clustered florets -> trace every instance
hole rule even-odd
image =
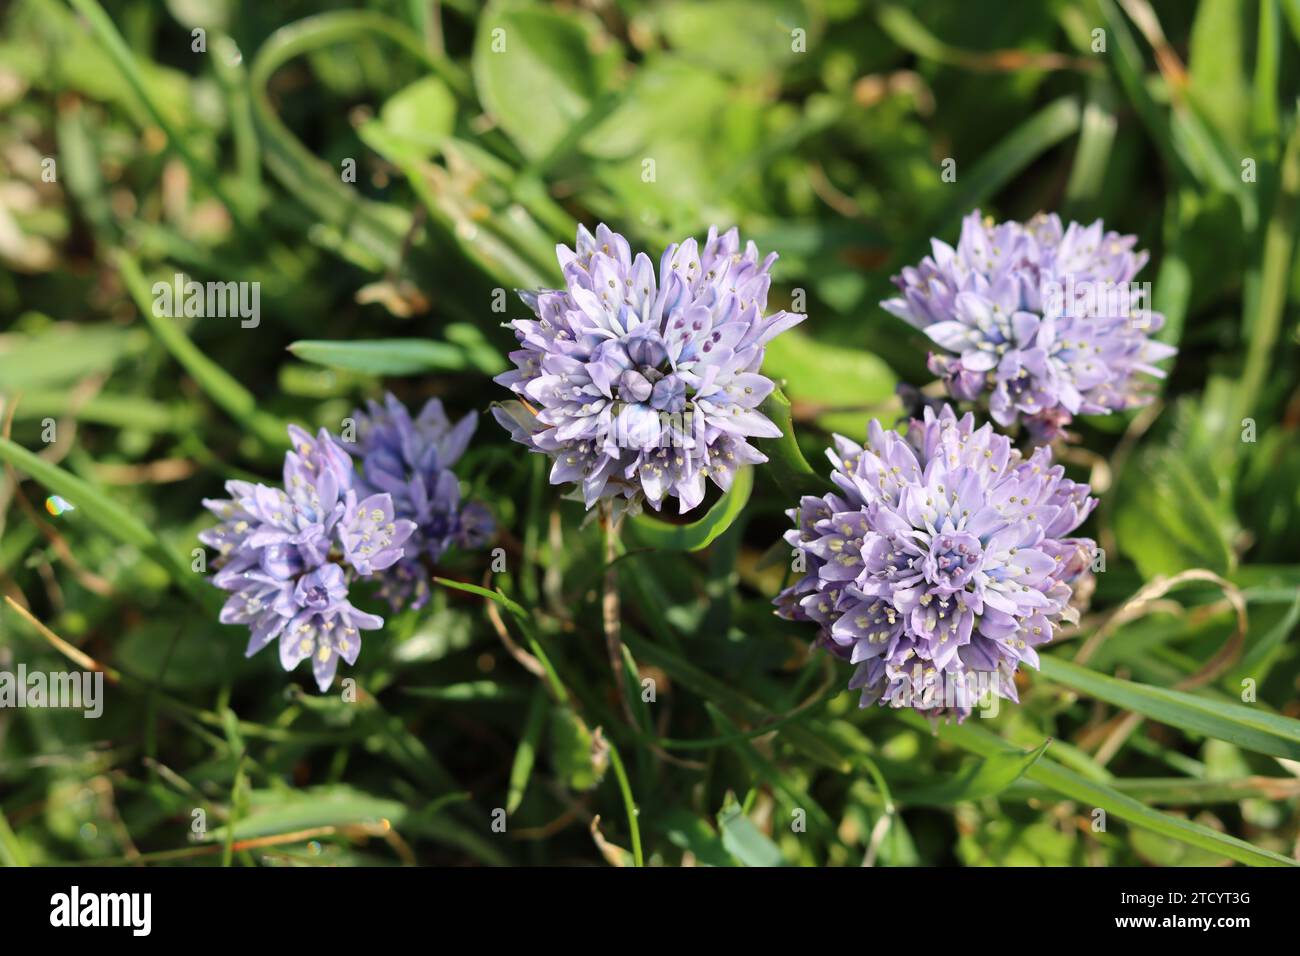
[[[1091,586],[1092,540],[1071,536],[1096,504],[1088,486],[1068,480],[1044,443],[1026,457],[1005,436],[942,403],[930,403],[902,434],[872,421],[865,447],[837,435],[830,456],[835,492],[802,498],[787,536],[803,577],[776,598],[778,615],[819,625],[819,644],[857,666],[849,686],[861,690],[861,706],[878,703],[964,718],[990,694],[1015,700],[1017,667],[1039,665],[1035,648],[1050,641],[1061,622],[1074,622]],[[515,440],[553,459],[551,483],[576,483],[588,509],[605,498],[659,507],[671,496],[685,513],[702,503],[708,478],[727,491],[738,468],[767,461],[748,441],[782,434],[760,408],[775,384],[760,372],[767,342],[805,317],[780,311],[765,314],[774,254],[762,259],[751,242],[742,251],[736,229],[667,247],[657,269],[623,237],[603,226],[578,229],[576,249],[557,248],[565,288],[519,293],[536,317],[509,322],[521,346],[509,355],[516,367],[495,379],[519,396],[493,410]],[[199,538],[222,553],[215,584],[231,593],[220,620],[250,627],[249,655],[277,638],[286,670],[309,656],[322,691],[334,678],[339,659],[356,661],[361,632],[384,622],[348,602],[350,584],[372,578],[395,609],[422,606],[429,598],[427,566],[453,546],[479,546],[492,533],[492,518],[480,504],[463,504],[454,468],[476,428],[473,413],[453,424],[435,399],[414,419],[392,395],[355,413],[356,434],[346,440],[291,428],[282,489],[231,480],[229,500],[204,501],[223,520]],[[938,348],[929,363],[955,400],[985,401],[992,420],[1005,427],[1023,423],[1034,441],[1051,441],[1078,414],[1110,413],[1144,401],[1142,374],[1163,377],[1154,364],[1176,352],[1149,337],[1164,323],[1132,281],[1147,260],[1132,237],[1047,216],[996,225],[975,212],[965,219],[956,249],[935,239],[932,254],[894,279],[902,293],[882,305],[926,333]]]
[[[1095,505],[1087,486],[1066,479],[1045,445],[1026,459],[987,424],[976,430],[971,413],[960,419],[948,407],[911,422],[905,436],[872,423],[866,448],[837,435],[830,456],[837,491],[821,497],[806,496],[789,514],[798,526],[785,537],[806,562],[806,575],[777,598],[778,615],[818,623],[822,646],[858,665],[850,687],[862,689],[861,706],[878,702],[964,718],[987,693],[1016,700],[1014,674],[1021,661],[1037,668],[1036,647],[1051,640],[1058,622],[1078,620],[1070,603],[1075,580],[1090,572],[1093,541],[1069,537]]]
[[[925,332],[940,350],[931,353],[930,367],[955,399],[973,401],[986,395],[990,417],[1004,428],[1022,420],[1035,440],[1051,440],[1078,414],[1108,414],[1146,401],[1141,373],[1161,378],[1165,374],[1153,364],[1176,353],[1174,348],[1149,337],[1165,323],[1162,315],[1152,312],[1144,290],[1132,281],[1148,259],[1146,252],[1134,252],[1135,237],[1105,231],[1100,219],[1087,227],[1073,222],[1065,229],[1057,215],[1039,215],[1025,223],[992,223],[975,210],[964,220],[957,248],[933,239],[932,254],[894,278],[902,294],[881,304],[884,308]]]
[[[658,509],[666,496],[677,496],[683,513],[697,506],[704,498],[706,477],[726,491],[739,467],[767,461],[746,439],[779,436],[781,431],[758,409],[775,385],[760,373],[766,342],[804,318],[781,311],[764,315],[774,254],[761,260],[752,242],[742,252],[735,228],[722,235],[711,229],[702,250],[693,238],[666,248],[657,273],[647,254],[632,255],[627,239],[600,224],[594,235],[580,227],[575,250],[560,245],[558,253],[566,288],[520,293],[537,318],[510,322],[522,347],[509,355],[517,367],[496,379],[523,399],[496,407],[495,414],[516,440],[555,459],[549,478],[553,484],[577,482],[588,509],[602,498],[643,499]]]
[[[343,442],[344,447],[362,460],[356,484],[366,493],[386,493],[391,496],[395,515],[416,525],[400,559],[382,578],[382,593],[396,609],[407,606],[419,609],[428,601],[430,587],[421,559],[436,563],[450,547],[479,547],[488,540],[495,526],[490,514],[481,503],[461,503],[459,480],[453,469],[467,448],[477,424],[477,414],[470,412],[453,426],[438,399],[430,399],[415,419],[391,393],[382,404],[370,401],[365,412],[355,411],[356,442]]]
[[[203,501],[222,521],[199,535],[200,540],[220,553],[214,584],[231,593],[220,614],[221,623],[247,625],[252,633],[246,653],[250,656],[278,638],[281,664],[288,671],[310,657],[315,679],[323,692],[333,680],[340,659],[354,665],[360,650],[360,631],[381,628],[383,618],[357,609],[349,600],[349,587],[359,579],[377,580],[396,609],[410,599],[421,602],[427,593],[426,573],[419,573],[420,554],[436,560],[449,545],[481,542],[492,524],[480,505],[459,509],[459,489],[449,468],[461,454],[475,426],[471,416],[451,429],[439,403],[431,402],[413,424],[403,407],[391,396],[361,419],[359,442],[353,445],[363,458],[360,474],[340,440],[322,429],[316,438],[294,425],[288,429],[292,448],[285,456],[282,488],[235,480],[226,483],[229,499]]]

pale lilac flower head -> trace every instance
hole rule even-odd
[[[836,490],[820,498],[807,495],[789,514],[798,526],[785,537],[804,560],[805,576],[776,599],[779,616],[819,624],[819,644],[858,666],[849,687],[862,690],[861,703],[915,708],[937,716],[964,718],[986,694],[1018,700],[1013,677],[1021,661],[1037,668],[1036,647],[1049,642],[1059,621],[1077,621],[1078,610],[1070,604],[1077,580],[1089,574],[1094,545],[1090,539],[1068,537],[1096,505],[1087,486],[1066,479],[1045,445],[1026,458],[988,424],[976,430],[971,413],[959,419],[947,405],[938,414],[926,408],[924,421],[912,420],[905,437],[872,421],[866,448],[837,435],[830,456]]]
[[[453,425],[436,397],[428,401],[414,420],[397,397],[387,393],[382,404],[372,401],[355,412],[356,442],[342,442],[344,448],[361,458],[361,467],[356,486],[364,492],[391,496],[392,514],[415,525],[402,558],[383,573],[381,594],[395,607],[422,607],[429,598],[428,576],[421,559],[437,562],[450,547],[479,547],[489,539],[495,526],[490,513],[479,503],[462,503],[459,482],[453,468],[465,451],[476,428],[477,416],[472,411]]]
[[[1164,316],[1151,311],[1145,285],[1133,281],[1149,257],[1145,251],[1134,251],[1135,237],[1106,231],[1102,222],[1063,227],[1059,216],[1039,214],[1027,222],[992,223],[976,210],[965,218],[957,248],[932,239],[932,254],[894,278],[902,294],[881,304],[885,309],[925,332],[938,348],[930,356],[930,369],[944,380],[952,397],[971,402],[986,394],[991,417],[1003,427],[1023,420],[1034,439],[1051,440],[1076,414],[1107,414],[1143,403],[1150,384],[1138,375],[1165,376],[1154,364],[1177,351],[1149,337],[1164,324]]]
[[[220,614],[221,623],[246,625],[251,629],[248,657],[278,638],[282,666],[288,671],[310,657],[314,676],[322,692],[332,683],[340,658],[353,665],[360,650],[360,631],[381,628],[383,619],[357,609],[348,600],[349,585],[355,578],[372,576],[398,563],[414,523],[394,517],[392,501],[387,493],[367,494],[357,489],[351,459],[323,429],[316,439],[294,425],[289,428],[292,449],[285,456],[282,488],[235,480],[226,483],[231,499],[203,501],[222,521],[199,535],[200,540],[220,553],[214,583],[231,594]]]
[[[753,242],[742,248],[735,228],[721,235],[712,227],[702,248],[693,238],[666,248],[657,271],[646,253],[633,254],[626,239],[600,224],[594,235],[580,226],[575,249],[557,248],[566,288],[519,293],[537,318],[510,322],[522,347],[509,355],[517,367],[497,378],[523,400],[501,404],[493,412],[516,440],[555,459],[549,478],[553,484],[578,483],[587,508],[603,498],[645,499],[657,510],[665,497],[678,497],[681,513],[696,507],[704,498],[706,477],[726,491],[739,467],[767,461],[747,439],[780,436],[779,429],[757,409],[775,385],[760,373],[766,341],[804,319],[801,315],[765,312],[774,253],[761,260]]]

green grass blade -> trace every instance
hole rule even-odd
[[[959,162],[955,191],[933,216],[931,225],[921,232],[944,237],[953,231],[963,216],[986,201],[1039,156],[1077,131],[1080,126],[1082,112],[1076,97],[1068,96],[1052,102],[1008,134],[971,166],[962,167]]]
[[[535,763],[536,754],[545,725],[550,701],[545,688],[539,684],[535,689],[526,718],[523,732],[510,770],[506,811],[507,815],[513,815],[523,800]]]
[[[1253,642],[1245,655],[1233,671],[1231,683],[1240,688],[1240,679],[1252,678],[1261,684],[1271,668],[1275,651],[1284,645],[1289,636],[1294,632],[1300,619],[1300,593],[1297,593],[1290,607],[1279,622],[1275,625],[1257,641]]]
[[[643,867],[644,863],[639,824],[639,811],[635,802],[626,770],[620,754],[613,742],[607,740],[610,760],[624,805],[630,833],[634,866]]]
[[[1279,128],[1278,105],[1278,81],[1281,44],[1281,24],[1276,0],[1259,0],[1259,19],[1256,49],[1256,66],[1253,82],[1251,125],[1252,134],[1258,142],[1267,142],[1276,138]]]
[[[435,576],[435,582],[449,588],[477,595],[489,599],[507,609],[519,623],[532,652],[538,659],[545,671],[553,698],[558,702],[565,702],[570,696],[555,668],[535,634],[531,615],[525,608],[499,590],[494,591],[476,585]]]
[[[1083,111],[1079,140],[1066,189],[1065,204],[1072,217],[1086,218],[1088,213],[1097,211],[1102,196],[1106,173],[1115,139],[1118,125],[1115,109],[1115,95],[1108,78],[1096,78],[1090,83],[1088,100]]]
[[[899,803],[917,805],[942,805],[965,801],[973,801],[997,795],[1021,778],[1042,756],[1051,742],[1050,738],[1033,750],[990,754],[950,780],[901,792],[896,796]]]
[[[816,824],[822,833],[834,833],[834,824],[826,810],[802,787],[795,783],[774,764],[763,756],[751,741],[740,736],[738,727],[719,709],[711,704],[706,703],[706,708],[718,729],[725,733],[739,737],[733,748],[738,757],[749,767],[754,777],[765,782],[776,791],[785,796],[793,806],[805,810],[810,821]]]
[[[258,409],[256,398],[225,370],[209,358],[198,348],[172,319],[155,314],[151,286],[131,254],[118,250],[115,260],[124,282],[139,311],[166,349],[190,374],[220,408],[262,440],[273,447],[287,447],[288,441],[285,423]]]
[[[463,703],[470,702],[510,702],[524,699],[527,695],[516,687],[489,680],[481,680],[439,686],[419,687],[403,687],[402,692],[408,696],[435,701]]]
[[[422,374],[435,371],[465,371],[470,365],[463,350],[452,344],[425,339],[389,339],[385,340],[348,341],[299,340],[287,347],[290,352],[304,361],[335,368],[377,375],[401,376]]]
[[[1109,785],[1126,795],[1152,806],[1200,806],[1233,804],[1252,799],[1275,800],[1291,800],[1300,795],[1300,778],[1253,776],[1233,779],[1151,778],[1131,778],[1111,781]],[[1007,797],[1045,797],[1049,792],[1047,788],[1031,781],[1021,780],[1007,790]]]
[[[716,678],[656,643],[646,641],[629,632],[624,634],[624,639],[638,660],[660,668],[701,697],[743,715],[747,721],[761,722],[771,730],[780,718],[761,703],[738,691],[731,685]],[[786,724],[781,729],[782,736],[788,743],[816,761],[841,773],[849,771],[848,761],[826,741],[806,727],[796,724]]]
[[[1300,862],[1253,845],[1200,824],[1154,810],[1137,800],[1104,783],[1086,778],[1057,764],[1049,758],[1042,758],[1026,772],[1025,776],[1086,807],[1100,809],[1131,824],[1246,864],[1274,866],[1300,866]],[[984,756],[1015,750],[1013,746],[991,732],[969,724],[941,724],[933,728],[925,717],[914,712],[899,712],[898,717],[909,725],[928,732],[932,730],[945,740],[967,751]]]
[[[305,830],[319,827],[376,824],[385,819],[398,826],[408,813],[407,806],[397,801],[374,797],[342,787],[309,792],[294,793],[287,797],[278,791],[249,793],[251,804],[248,815],[236,822],[233,827],[219,827],[208,832],[208,839],[214,842],[226,841],[228,835],[237,841]]]
[[[1156,104],[1147,85],[1145,65],[1141,50],[1114,0],[1093,0],[1092,18],[1105,24],[1106,32],[1110,39],[1106,60],[1112,67],[1125,94],[1147,129],[1148,136],[1166,163],[1184,183],[1196,183],[1196,177],[1171,135],[1169,119],[1161,107]]]
[[[1140,684],[1107,676],[1046,654],[1041,660],[1041,674],[1047,679],[1072,689],[1185,731],[1224,740],[1249,750],[1294,760],[1300,759],[1300,721],[1239,704],[1218,701],[1185,692]]]
[[[329,46],[354,40],[360,34],[378,34],[436,70],[438,65],[429,57],[419,37],[403,24],[374,11],[341,11],[314,15],[284,26],[271,35],[257,52],[249,72],[253,108],[265,153],[267,166],[288,192],[340,235],[340,250],[359,265],[372,270],[400,268],[405,238],[413,218],[407,210],[367,199],[344,183],[338,169],[331,168],[300,143],[276,113],[267,90],[272,76],[280,67],[294,58]]]
[[[1300,45],[1300,0],[1281,0],[1282,8],[1284,14],[1291,31],[1293,39],[1296,44]]]
[[[234,201],[222,186],[215,172],[208,168],[187,146],[180,132],[160,108],[150,94],[129,47],[106,12],[96,0],[69,0],[74,9],[86,20],[115,65],[152,118],[167,136],[170,145],[197,179],[203,182],[228,209],[237,222],[246,227],[245,210],[243,205]]]
[[[140,549],[162,565],[175,582],[210,610],[219,610],[222,602],[217,592],[205,584],[202,575],[191,570],[188,563],[162,543],[147,526],[104,492],[85,480],[43,460],[38,456],[8,439],[0,437],[0,458],[70,503],[90,521],[112,537]]]
[[[1255,297],[1254,315],[1247,317],[1246,327],[1250,332],[1248,349],[1239,392],[1239,419],[1257,414],[1257,403],[1275,353],[1290,284],[1298,209],[1300,205],[1300,124],[1296,125],[1288,141],[1280,168],[1280,187],[1273,212],[1265,231],[1259,295]]]

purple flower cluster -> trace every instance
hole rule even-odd
[[[462,504],[458,478],[452,469],[464,453],[477,425],[477,416],[473,411],[452,425],[438,399],[429,399],[415,420],[396,398],[388,393],[382,404],[370,401],[365,412],[355,411],[356,442],[343,442],[345,448],[360,458],[362,467],[356,483],[362,493],[391,495],[395,515],[412,523],[415,529],[406,543],[404,555],[382,577],[381,593],[395,609],[407,606],[419,609],[429,598],[428,574],[423,571],[422,557],[436,563],[450,547],[478,547],[486,543],[495,528],[491,515],[480,503]]]
[[[957,248],[933,239],[932,254],[894,279],[902,294],[882,303],[885,309],[925,332],[940,350],[930,354],[930,367],[956,399],[972,401],[987,393],[990,416],[1004,428],[1022,419],[1035,440],[1052,440],[1076,414],[1108,414],[1143,402],[1145,385],[1137,373],[1163,378],[1164,373],[1153,364],[1176,353],[1174,348],[1149,338],[1164,324],[1163,316],[1150,310],[1144,288],[1133,280],[1148,259],[1146,251],[1134,252],[1135,237],[1105,231],[1102,222],[1064,227],[1057,215],[1039,215],[1025,223],[985,220],[977,209],[965,218]]]
[[[831,457],[836,491],[820,498],[807,496],[789,514],[798,526],[785,537],[806,563],[806,575],[776,599],[779,616],[820,624],[820,644],[858,666],[849,686],[862,690],[861,705],[885,704],[964,718],[985,693],[1018,700],[1013,678],[1020,662],[1038,667],[1037,646],[1049,642],[1059,621],[1078,621],[1071,595],[1089,572],[1095,545],[1090,539],[1067,537],[1095,507],[1087,486],[1066,479],[1045,445],[1026,458],[988,424],[976,430],[971,413],[959,419],[947,405],[937,414],[927,408],[923,421],[913,420],[904,436],[872,422],[866,448],[837,435]]]
[[[220,614],[221,623],[246,625],[250,628],[249,657],[278,638],[282,666],[289,671],[310,656],[315,679],[323,692],[332,683],[340,658],[354,665],[360,649],[360,631],[381,628],[384,619],[355,608],[348,599],[350,585],[361,579],[376,581],[394,608],[424,605],[429,593],[421,558],[437,561],[450,546],[481,545],[493,529],[490,515],[480,504],[461,505],[459,485],[451,468],[464,452],[477,422],[472,414],[452,426],[437,399],[429,402],[415,420],[391,394],[381,404],[371,403],[367,413],[357,412],[357,441],[347,443],[322,429],[316,439],[295,425],[289,428],[292,449],[285,456],[282,488],[235,480],[226,483],[229,499],[203,501],[221,522],[199,534],[200,541],[220,552],[214,584],[231,593]],[[356,471],[350,451],[359,457],[362,470]]]
[[[357,577],[368,577],[397,564],[416,524],[394,516],[392,499],[386,492],[359,499],[351,460],[323,428],[316,439],[294,425],[289,427],[292,449],[285,456],[282,488],[235,480],[227,482],[228,500],[205,499],[205,506],[223,520],[198,536],[203,543],[218,550],[222,564],[213,583],[231,593],[220,614],[221,623],[247,625],[252,632],[246,653],[249,657],[278,637],[281,663],[287,672],[309,657],[315,678],[322,692],[332,683],[340,657],[353,665],[360,650],[360,631],[381,628],[383,619],[356,609],[348,600],[349,583]]]
[[[626,239],[600,224],[594,235],[580,226],[575,250],[560,245],[558,253],[566,288],[520,294],[537,318],[511,322],[522,348],[509,355],[517,367],[496,379],[523,399],[496,407],[495,415],[516,440],[555,459],[549,478],[553,484],[578,483],[587,508],[603,498],[645,499],[657,510],[666,496],[677,496],[683,513],[701,504],[707,477],[725,491],[740,466],[767,461],[746,439],[780,436],[779,430],[758,408],[775,385],[760,373],[766,342],[804,318],[781,311],[764,315],[774,254],[762,259],[751,242],[742,250],[735,228],[722,235],[711,228],[702,249],[693,238],[666,248],[657,272],[646,253],[633,255]]]

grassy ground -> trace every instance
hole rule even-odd
[[[538,3],[129,0],[14,0],[0,15],[0,459],[0,670],[57,670],[88,657],[111,671],[102,718],[48,710],[0,710],[0,863],[164,860],[182,864],[1055,864],[1295,863],[1299,820],[1300,465],[1295,240],[1300,184],[1300,4],[1293,0],[1061,0],[1030,4],[816,0]],[[1145,272],[1179,355],[1157,403],[1142,412],[1084,420],[1069,465],[1103,500],[1086,527],[1108,554],[1090,611],[1021,682],[1022,704],[957,727],[856,705],[846,668],[809,649],[809,629],[773,618],[770,601],[783,582],[786,497],[763,468],[718,537],[697,551],[650,548],[631,531],[617,569],[631,715],[624,713],[605,650],[601,532],[486,415],[460,474],[497,517],[506,570],[492,573],[487,551],[452,553],[439,573],[490,591],[438,585],[427,609],[394,616],[364,643],[354,699],[280,670],[272,652],[244,659],[245,632],[216,623],[220,597],[194,565],[195,534],[211,522],[199,504],[228,478],[276,479],[285,421],[335,428],[359,400],[390,389],[411,403],[436,394],[457,414],[506,396],[492,381],[514,339],[499,323],[523,313],[511,290],[555,284],[554,243],[603,220],[651,250],[717,223],[780,253],[773,298],[811,316],[769,349],[766,371],[784,380],[799,446],[817,464],[832,430],[860,437],[870,418],[896,418],[895,385],[928,382],[922,338],[879,308],[892,276],[977,206],[1004,219],[1050,210],[1135,233],[1154,256]],[[201,281],[260,282],[260,321],[153,318],[150,286],[180,272]],[[55,493],[78,507],[55,518],[41,507]]]

